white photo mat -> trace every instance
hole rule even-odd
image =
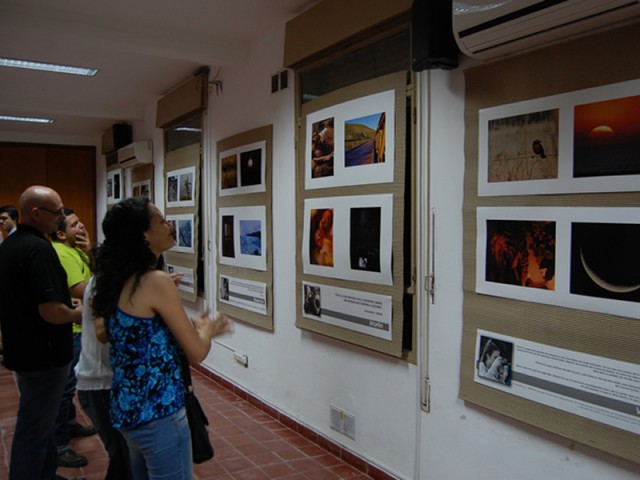
[[[191,207],[195,206],[195,187],[197,184],[196,171],[196,167],[188,167],[166,172],[166,208],[183,207]]]
[[[115,169],[107,172],[107,205],[112,205],[118,202],[123,199],[124,186],[124,182],[123,169]]]
[[[267,271],[267,256],[268,238],[266,226],[266,206],[256,206],[219,208],[218,212],[219,218],[218,258],[220,264],[246,268],[262,271]]]
[[[261,141],[244,145],[219,153],[218,157],[219,161],[219,197],[260,192],[266,192],[265,176],[266,164],[266,141]],[[235,186],[225,184],[226,175],[235,176]],[[226,183],[234,183],[231,179]]]
[[[166,220],[171,223],[172,223],[175,229],[176,239],[176,245],[170,250],[172,251],[186,253],[195,253],[194,240],[194,214],[179,214],[175,215],[166,215]]]
[[[392,256],[393,194],[380,194],[378,195],[344,196],[308,199],[304,200],[304,214],[302,244],[302,255],[303,273],[319,276],[387,285],[393,285],[392,270]],[[313,219],[327,211],[331,213],[332,219],[330,244],[332,261],[324,264],[318,261],[314,262],[315,254],[312,250],[312,242],[315,249],[317,227]],[[352,228],[354,217],[359,213],[366,214],[371,213],[373,217],[370,225],[364,225]],[[371,252],[368,254],[358,254],[360,247],[366,247],[360,250]]]
[[[132,184],[132,196],[136,197],[137,196],[146,196],[147,198],[151,198],[151,179],[145,179],[145,180],[134,182]]]
[[[310,113],[306,118],[305,173],[305,189],[312,189],[356,185],[393,182],[395,158],[395,90],[389,90],[345,102]],[[385,157],[383,162],[347,167],[345,163],[345,132],[346,126],[349,122],[371,116],[379,116],[384,113],[384,149]],[[314,125],[332,118],[333,128],[333,174],[314,178],[312,166],[313,148],[313,133]]]
[[[627,279],[638,278],[637,268],[639,255],[635,233],[640,227],[640,208],[628,207],[478,207],[477,212],[476,271],[476,292],[483,294],[623,316],[640,319],[640,281]],[[511,222],[525,222],[525,228],[537,227],[550,221],[554,226],[555,236],[553,250],[543,262],[547,264],[553,260],[554,278],[545,285],[542,277],[547,271],[533,252],[536,244],[526,237],[520,238],[528,244],[529,257],[523,262],[523,253],[517,263],[527,266],[531,286],[487,279],[495,269],[486,263],[490,252],[492,260],[499,257],[506,267],[502,272],[510,273],[509,265],[515,265],[517,253],[509,246],[516,243],[518,239],[510,240],[510,233],[491,234],[489,239],[488,229],[500,225],[517,226]],[[610,265],[625,264],[615,272],[607,272],[609,280],[603,280],[602,274],[595,270],[581,247],[572,247],[572,232],[576,233],[576,242],[580,240],[578,228],[582,225],[592,226],[596,234],[605,238],[599,252],[611,255]],[[633,233],[633,238],[621,238],[607,233],[626,230]],[[610,278],[625,278],[623,285],[615,281]]]
[[[478,196],[524,195],[566,193],[640,191],[640,174],[636,173],[614,175],[604,173],[597,176],[586,176],[574,177],[574,140],[577,133],[575,113],[577,107],[620,99],[629,101],[624,111],[618,111],[605,103],[599,110],[594,109],[593,118],[582,118],[580,124],[589,123],[591,143],[597,145],[630,135],[635,135],[634,145],[640,144],[640,112],[637,106],[640,96],[640,79],[624,82],[482,109],[479,112],[479,140]],[[490,161],[489,155],[490,123],[498,121],[508,121],[512,119],[512,131],[506,133],[502,141],[504,150],[519,151],[519,156],[511,163],[506,162],[501,167],[505,178],[499,181],[489,181]],[[534,119],[541,114],[557,111],[557,132],[550,126],[536,128]],[[550,164],[555,163],[555,178],[542,178],[531,180],[509,180],[521,174],[536,177],[554,169]],[[534,140],[540,140],[545,150],[543,158],[532,149]],[[604,155],[601,164],[606,165],[607,159]],[[635,160],[635,167],[640,162]]]

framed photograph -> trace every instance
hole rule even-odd
[[[123,169],[115,169],[107,171],[107,185],[106,189],[107,195],[107,205],[112,205],[118,202],[124,198],[124,186]]]
[[[392,285],[392,194],[332,197],[308,199],[304,201],[304,214],[302,256],[304,273],[335,278],[387,285]]]
[[[259,141],[224,151],[219,154],[219,195],[223,196],[238,195],[266,191],[265,179],[266,159],[266,141]]]
[[[171,251],[186,253],[195,253],[194,242],[194,214],[182,214],[180,215],[167,215],[166,218],[169,223],[173,226],[176,238],[176,246],[171,249]]]
[[[218,240],[219,250],[219,264],[248,268],[261,271],[266,271],[268,238],[266,227],[266,206],[250,206],[248,207],[232,207],[219,209],[220,235]]]
[[[635,318],[640,318],[640,251],[635,247],[640,234],[640,208],[628,207],[481,207],[477,209],[476,289],[478,293]]]
[[[310,113],[306,119],[305,174],[305,189],[311,189],[344,186],[393,182],[395,142],[394,134],[395,124],[395,90],[389,90],[345,102]]]
[[[137,196],[144,196],[151,199],[151,180],[149,179],[148,179],[132,183],[132,196],[136,197]]]
[[[167,172],[166,177],[166,208],[179,207],[195,207],[195,203],[196,167],[188,167]]]
[[[640,145],[640,79],[483,109],[479,113],[479,151],[478,196],[521,195],[564,193],[638,191],[640,187],[640,157],[637,153]]]

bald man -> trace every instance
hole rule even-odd
[[[57,192],[46,186],[32,186],[22,193],[19,204],[21,219],[16,232],[0,244],[0,325],[2,330],[5,366],[16,373],[20,399],[12,447],[9,480],[63,478],[56,475],[57,463],[57,450],[54,435],[54,424],[72,358],[72,323],[81,323],[82,309],[72,303],[65,272],[54,249],[45,237],[48,232],[55,231],[58,223],[63,217],[63,203]]]

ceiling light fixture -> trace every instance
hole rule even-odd
[[[54,123],[54,119],[50,119],[31,117],[23,117],[7,115],[0,115],[0,121],[9,121],[20,122],[39,123],[50,124]]]
[[[0,58],[0,66],[28,69],[78,75],[87,76],[94,76],[98,71],[97,69],[51,64],[18,59]]]

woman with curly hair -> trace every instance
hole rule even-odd
[[[112,424],[124,435],[129,448],[134,479],[170,478],[192,480],[192,462],[190,434],[184,406],[184,388],[181,375],[180,348],[191,362],[201,362],[209,352],[213,338],[231,330],[229,317],[220,314],[216,320],[209,319],[207,312],[190,319],[184,310],[176,285],[170,275],[156,268],[160,255],[175,245],[174,231],[157,207],[145,197],[135,197],[121,201],[110,209],[102,223],[105,240],[96,251],[95,262],[94,315],[103,319],[110,348],[110,358],[113,375],[109,411]]]

